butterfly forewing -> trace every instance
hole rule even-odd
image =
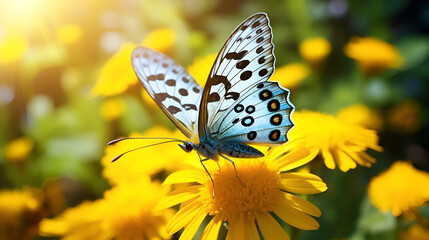
[[[132,64],[135,72],[146,90],[149,94],[163,111],[184,134],[189,138],[196,132],[196,127],[200,103],[203,89],[189,74],[186,69],[167,56],[163,54],[147,48],[140,46],[133,51],[132,58]]]
[[[218,120],[223,118],[225,113],[238,99],[246,94],[256,84],[267,81],[274,71],[274,63],[275,59],[273,54],[272,33],[268,18],[265,13],[259,13],[251,16],[238,26],[233,32],[220,51],[209,75],[204,91],[201,103],[198,123],[199,125],[198,131],[200,136],[204,136],[209,133],[208,129],[213,130],[212,127]]]

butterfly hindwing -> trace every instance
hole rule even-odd
[[[199,113],[198,128],[199,135],[205,135],[212,127],[237,100],[247,93],[252,87],[258,83],[267,81],[274,71],[274,66],[275,58],[273,54],[272,32],[267,15],[264,13],[257,13],[248,18],[235,29],[220,51],[209,75],[204,91]]]
[[[289,91],[279,86],[278,82],[264,82],[252,87],[241,99],[238,99],[225,114],[220,121],[216,122],[212,129],[219,129],[218,132],[213,132],[212,135],[217,135],[218,141],[235,141],[252,144],[279,145],[287,141],[287,132],[293,125],[290,117],[293,107],[289,101]]]
[[[135,72],[146,90],[149,94],[163,111],[184,134],[189,138],[196,132],[196,126],[203,88],[192,78],[185,68],[181,66],[169,57],[156,51],[140,46],[132,52],[132,64]]]

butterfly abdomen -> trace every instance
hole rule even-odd
[[[219,151],[223,154],[233,157],[242,158],[257,158],[262,157],[265,155],[263,153],[256,149],[252,147],[240,142],[230,141],[225,141],[221,143],[220,143],[218,147],[219,147]]]

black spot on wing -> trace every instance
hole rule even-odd
[[[251,131],[247,134],[247,138],[250,140],[254,140],[257,136],[257,133],[255,131]]]
[[[229,92],[225,95],[225,99],[230,99],[237,100],[239,98],[240,94],[236,92]]]
[[[234,107],[234,111],[237,113],[241,112],[242,110],[243,112],[244,106],[242,104],[238,104]]]
[[[248,117],[243,118],[241,122],[242,125],[246,127],[247,127],[251,126],[254,122],[254,118],[250,116],[246,116]]]
[[[209,83],[213,85],[216,85],[220,83],[224,84],[226,91],[227,91],[231,88],[231,84],[228,80],[226,76],[219,75],[215,75],[209,79]]]
[[[268,73],[267,69],[263,68],[265,69],[262,69],[258,72],[259,76],[263,77],[264,76]]]
[[[270,132],[268,137],[270,137],[268,138],[272,141],[277,141],[280,137],[280,130],[274,130]]]
[[[279,110],[280,108],[280,104],[279,100],[275,99],[269,101],[267,106],[268,110],[268,111],[273,112],[275,112]]]
[[[273,95],[271,91],[266,89],[262,91],[259,94],[259,96],[260,100],[264,101],[272,97]]]
[[[176,85],[176,81],[174,79],[170,79],[166,81],[166,85],[171,86],[175,86]]]
[[[220,97],[218,93],[214,92],[212,93],[208,96],[208,100],[206,101],[211,102],[216,102],[220,100]]]
[[[197,110],[197,109],[196,105],[192,104],[184,104],[182,105],[185,110],[189,110],[194,109],[192,110]]]
[[[175,114],[181,111],[181,109],[177,107],[173,106],[169,106],[167,109],[171,114]]]
[[[243,60],[241,61],[236,64],[236,68],[241,69],[243,69],[247,67],[250,62],[249,60]]]
[[[255,28],[261,24],[261,22],[259,21],[255,21],[252,25],[252,26],[250,27]]]
[[[185,89],[181,88],[180,90],[179,88],[179,94],[183,96],[187,96],[188,95],[188,91]]]
[[[235,60],[239,60],[243,58],[247,53],[248,52],[247,50],[243,50],[243,51],[236,53],[238,52],[230,52],[225,55],[225,59],[230,60],[234,59]]]
[[[274,115],[270,118],[270,122],[272,125],[276,125],[276,126],[280,125],[283,119],[282,115],[280,114],[276,114]]]
[[[200,89],[196,87],[193,87],[193,91],[196,93],[199,93],[200,91]]]
[[[250,79],[251,75],[252,77],[252,72],[248,70],[248,71],[243,72],[240,76],[240,79],[244,81]]]
[[[163,80],[164,80],[165,76],[164,74],[159,74],[155,75],[149,75],[147,78],[148,81]]]
[[[169,98],[179,103],[180,103],[180,100],[176,97],[170,95],[166,93],[158,93],[154,95],[154,100],[158,102],[161,102],[167,99],[168,98]]]
[[[255,111],[255,107],[253,105],[249,105],[248,107],[247,105],[245,112],[246,110],[246,113],[250,114],[254,112]]]

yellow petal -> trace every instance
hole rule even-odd
[[[162,198],[160,200],[157,204],[155,208],[155,211],[157,211],[171,207],[183,202],[184,202],[195,197],[199,195],[199,190],[198,190],[200,186],[191,186],[189,187],[181,188],[171,192]]]
[[[63,221],[58,220],[54,220],[45,218],[40,223],[39,231],[39,235],[44,236],[59,236],[63,235],[67,232],[69,231],[69,227],[67,223]]]
[[[220,228],[222,225],[222,221],[219,216],[220,215],[216,215],[209,223],[205,228],[203,233],[201,237],[201,240],[218,239],[218,236]]]
[[[331,169],[335,169],[335,162],[333,157],[331,153],[327,150],[323,150],[321,151],[324,161],[324,162],[327,168]]]
[[[293,173],[286,173],[280,174],[281,182],[281,189],[290,192],[300,194],[313,194],[323,192],[327,189],[327,185],[323,182],[321,178],[313,174],[307,173],[303,173],[295,172]]]
[[[135,44],[129,43],[124,43],[121,47],[117,53],[113,56],[105,63],[101,69],[99,77],[95,85],[91,90],[91,96],[111,96],[119,94],[125,91],[130,85],[134,84],[138,81],[131,64],[130,57],[134,48],[135,48]]]
[[[313,218],[307,214],[297,210],[288,205],[288,203],[284,198],[280,198],[275,207],[273,211],[274,213],[287,223],[295,227],[305,230],[314,230],[319,228],[319,225],[317,221]]]
[[[258,232],[254,221],[250,221],[247,219],[242,216],[244,215],[239,215],[229,223],[229,229],[227,235],[226,240],[245,239],[247,240],[248,239],[253,240],[251,239],[259,240],[259,234]]]
[[[266,212],[262,212],[256,216],[256,219],[259,227],[264,238],[264,239],[268,239],[289,240],[289,237],[278,222],[268,213]]]
[[[339,169],[344,172],[347,172],[348,170],[356,168],[357,165],[355,161],[353,161],[353,159],[343,151],[342,150],[338,150],[340,151],[337,151],[338,158],[337,159]]]
[[[163,183],[163,185],[165,185],[181,183],[195,182],[202,183],[206,181],[207,177],[207,175],[201,171],[195,170],[183,170],[181,171],[175,172],[171,174],[167,177]]]
[[[176,232],[185,226],[198,216],[200,211],[202,208],[201,204],[197,202],[193,202],[180,209],[173,217],[169,222],[166,230],[168,234],[172,234]]]
[[[260,240],[259,233],[258,231],[255,223],[254,220],[250,221],[247,219],[245,219],[244,222],[244,230],[245,232],[244,239],[256,240]]]
[[[313,216],[319,217],[321,216],[321,212],[315,205],[308,201],[304,199],[288,193],[285,193],[284,195],[286,200],[290,206],[300,211],[304,212]]]
[[[312,148],[310,149],[301,147],[295,150],[293,150],[285,155],[280,159],[276,161],[277,166],[280,170],[281,171],[287,171],[296,168],[305,164],[309,162],[315,158],[319,152],[318,148]]]
[[[199,228],[201,224],[207,215],[206,211],[203,210],[205,209],[201,207],[198,211],[196,215],[192,220],[185,228],[179,239],[192,239]]]

